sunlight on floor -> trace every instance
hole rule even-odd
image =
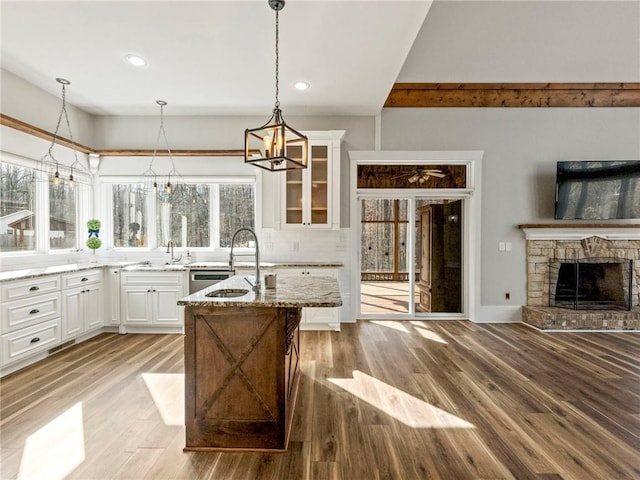
[[[81,401],[32,434],[26,439],[17,480],[62,480],[85,460],[83,417],[82,404]]]
[[[360,371],[354,370],[352,379],[340,378],[328,378],[329,381],[403,423],[414,428],[476,428],[473,424],[421,400]]]
[[[442,336],[437,333],[433,331],[423,322],[415,321],[410,322],[416,329],[416,330],[423,338],[444,344],[449,344]]]
[[[404,322],[394,321],[383,321],[371,320],[370,323],[390,328],[406,333],[409,333],[409,329],[402,323]]]
[[[177,426],[181,426],[185,424],[185,408],[184,399],[185,397],[184,374],[152,373],[143,373],[142,377],[148,389],[165,425]]]

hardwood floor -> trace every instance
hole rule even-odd
[[[103,334],[1,380],[1,479],[240,479],[433,479],[452,480],[475,479],[640,479],[640,335],[631,333],[540,333],[521,324],[483,325],[460,321],[398,322],[381,321],[342,325],[342,332],[302,332],[302,379],[289,450],[285,454],[184,452],[182,336],[175,335],[127,335]]]

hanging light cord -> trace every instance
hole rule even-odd
[[[52,149],[55,145],[63,115],[65,119],[66,124],[69,134],[69,139],[71,143],[71,149],[73,150],[75,159],[73,166],[78,163],[77,153],[74,145],[73,136],[66,107],[66,85],[69,83],[65,83],[60,79],[55,79],[62,84],[62,105],[52,140],[47,153],[42,157],[43,159],[48,156],[58,164],[58,160],[53,155]]]
[[[275,70],[275,98],[276,102],[275,103],[275,108],[279,109],[280,104],[279,99],[279,42],[279,10],[276,9],[276,19],[275,26],[276,24],[275,37],[275,51],[276,55]]]
[[[167,103],[163,101],[159,100],[156,102],[160,107],[160,126],[157,137],[152,158],[149,165],[149,170],[152,170],[152,166],[154,162],[157,152],[160,141],[161,136],[163,137],[173,169],[175,170],[175,166],[171,150],[168,141],[166,133],[164,126],[164,107]]]

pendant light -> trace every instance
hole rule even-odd
[[[37,170],[44,175],[44,180],[56,186],[60,185],[67,176],[65,172],[68,172],[68,187],[73,188],[76,181],[82,180],[89,184],[88,176],[89,172],[78,160],[69,119],[66,107],[66,87],[72,82],[63,78],[56,78],[56,81],[61,84],[62,88],[61,96],[62,104],[56,126],[48,150],[43,157],[39,160]],[[63,117],[64,117],[69,136],[69,140],[74,156],[74,162],[69,166],[62,164],[54,155],[53,150],[57,140],[59,139],[59,132]],[[82,174],[79,178],[74,178],[74,169]]]
[[[272,115],[265,125],[260,127],[245,130],[245,163],[249,163],[270,171],[280,171],[307,168],[307,162],[308,138],[296,130],[288,126],[283,119],[278,96],[279,92],[279,11],[285,7],[285,0],[268,0],[268,4],[275,12],[275,104]],[[296,145],[295,149],[289,149],[291,145]]]
[[[166,132],[164,126],[164,108],[168,103],[163,100],[155,100],[160,107],[160,125],[153,153],[151,160],[147,169],[143,173],[143,183],[149,186],[154,194],[158,193],[159,185],[159,180],[162,185],[162,191],[166,194],[171,194],[175,187],[175,180],[181,177],[175,166],[174,160],[168,142]],[[163,181],[153,168],[161,136],[164,140],[171,165],[171,169],[166,176],[166,182]]]

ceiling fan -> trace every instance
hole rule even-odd
[[[407,180],[410,183],[416,183],[423,184],[431,177],[443,178],[446,176],[441,170],[433,169],[429,169],[421,167],[417,167],[411,171],[405,172],[400,175],[391,178],[397,178],[408,177]]]

